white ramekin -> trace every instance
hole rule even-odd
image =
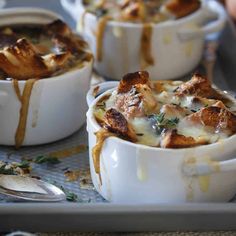
[[[89,89],[92,66],[92,61],[85,64],[84,68],[74,69],[61,75],[39,80],[34,85],[30,99],[30,103],[28,113],[26,132],[23,145],[37,145],[52,142],[64,138],[78,130],[85,121],[85,114],[87,109],[86,98],[86,93]],[[19,114],[21,105],[17,97],[11,81],[0,80],[0,145],[15,145],[15,135],[19,120]],[[0,10],[0,26],[15,24],[45,24],[61,17],[52,12],[43,9],[33,8],[12,8],[8,9]],[[26,81],[19,81],[19,86],[22,94]]]
[[[153,66],[142,68],[140,64],[140,40],[143,28],[142,24],[112,21],[108,23],[104,34],[103,45],[102,61],[95,60],[95,68],[103,76],[114,79],[121,79],[124,74],[142,69],[147,70],[153,80],[178,78],[193,70],[199,63],[203,53],[205,35],[215,32],[219,32],[224,26],[226,19],[224,8],[218,3],[214,1],[210,1],[202,0],[202,7],[194,13],[183,18],[173,21],[168,21],[153,25],[152,46],[152,53],[155,62]],[[77,21],[79,26],[83,17],[84,27],[78,27],[79,32],[86,36],[89,44],[95,56],[96,54],[96,36],[98,20],[93,14],[89,13],[83,14],[85,10],[81,4],[81,0],[77,0],[73,2],[69,0],[61,0],[62,5],[73,17]]]
[[[96,144],[96,138],[95,133],[101,129],[100,125],[95,120],[93,114],[93,108],[100,98],[105,95],[111,93],[112,89],[102,94],[92,101],[92,89],[88,92],[87,101],[91,102],[87,115],[87,129],[89,136],[90,169],[93,183],[97,191],[106,199],[113,202],[122,203],[147,203],[178,202],[223,202],[228,201],[233,197],[236,192],[236,159],[232,159],[236,153],[236,134],[222,141],[212,144],[192,148],[176,149],[166,149],[149,147],[144,145],[135,144],[116,137],[111,137],[107,138],[102,149],[100,157],[100,165],[102,184],[101,183],[99,177],[95,172],[92,154],[92,149]],[[100,91],[103,91],[104,84],[100,84]],[[110,87],[114,87],[113,83]]]

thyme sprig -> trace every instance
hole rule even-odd
[[[179,118],[175,117],[175,118],[166,119],[165,117],[165,113],[160,113],[160,114],[148,116],[151,121],[152,128],[155,130],[158,135],[160,135],[164,129],[171,129],[175,128],[179,121]]]

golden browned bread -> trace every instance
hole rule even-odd
[[[186,117],[186,119],[191,121],[195,123],[201,124],[205,126],[210,126],[216,128],[214,129],[223,130],[228,130],[232,132],[232,133],[236,133],[236,117],[234,114],[227,110],[223,108],[215,106],[211,106],[209,107],[203,108],[201,109],[197,112]]]
[[[205,77],[202,76],[198,74],[195,74],[190,80],[184,83],[177,88],[176,93],[178,94],[193,95],[202,97],[209,98],[213,95],[213,92],[210,81]]]
[[[160,112],[165,114],[165,117],[169,119],[172,118],[180,118],[178,119],[185,117],[188,113],[189,115],[189,111],[187,109],[175,104],[167,104],[163,105],[160,111]]]
[[[187,137],[183,135],[178,134],[177,131],[178,130],[169,130],[165,132],[164,133],[162,136],[161,143],[161,147],[164,148],[180,148],[193,147],[199,145],[208,144],[203,140],[197,141],[192,137]]]
[[[20,39],[12,46],[10,46],[0,50],[0,69],[2,70],[11,77],[15,79],[22,80],[32,78],[39,78],[44,77],[50,74],[49,70],[45,64],[42,57],[38,56],[34,47],[31,43],[25,39]]]
[[[37,52],[37,49],[28,40],[23,38],[18,40],[13,46],[6,47],[0,50],[0,69],[5,72],[9,76],[18,80],[26,80],[32,78],[40,78],[48,76],[57,69],[57,67],[62,65],[69,59],[70,53],[68,52],[55,55],[56,54],[49,54],[44,56],[40,56]]]
[[[47,32],[47,34],[52,35],[56,35],[69,36],[73,33],[72,32],[68,26],[68,25],[64,23],[64,22],[59,19],[57,20],[56,20],[51,23],[44,26],[44,30],[48,31]]]
[[[201,4],[199,0],[171,0],[167,2],[166,6],[167,10],[171,12],[176,18],[180,18],[188,15],[192,13],[198,9],[199,9]]]
[[[136,137],[136,135],[133,129],[129,123],[128,125],[128,123],[124,116],[118,111],[112,108],[108,110],[107,110],[104,119],[105,117],[104,123],[105,121],[105,127],[110,131],[120,135],[125,138],[134,142],[137,140]]]
[[[131,0],[127,0],[129,1],[125,1],[121,6],[122,11],[121,14],[122,19],[126,21],[144,20],[146,16],[146,9],[145,5],[143,1]]]
[[[138,71],[140,72],[129,73],[124,76],[121,80],[118,87],[118,93],[124,93],[129,92],[134,85],[139,84],[149,84],[149,75],[147,71]]]

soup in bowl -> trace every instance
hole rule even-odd
[[[46,143],[58,140],[67,136],[78,130],[84,122],[84,114],[87,108],[85,98],[89,88],[91,71],[93,62],[93,57],[86,42],[81,37],[76,34],[55,14],[41,9],[23,8],[3,10],[0,14],[2,20],[0,24],[0,128],[2,131],[0,135],[0,144],[5,145],[14,145],[18,148],[23,145],[33,145]],[[29,15],[31,19],[29,23]],[[10,17],[10,21],[6,20]]]
[[[236,182],[234,178],[236,161],[232,158],[235,153],[236,113],[235,99],[211,85],[208,79],[196,73],[188,82],[178,81],[150,81],[148,73],[143,71],[125,75],[118,86],[100,95],[91,103],[87,116],[87,124],[89,136],[90,167],[93,183],[100,194],[108,200],[116,202],[150,203],[171,202],[189,202],[228,201],[235,195]]]

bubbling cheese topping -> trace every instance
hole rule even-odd
[[[140,83],[140,81],[136,84],[134,83],[129,91],[122,92],[121,85],[127,88],[126,83],[131,83],[131,80],[121,81],[119,88],[111,93],[103,103],[103,107],[97,104],[94,108],[94,116],[103,128],[115,133],[120,137],[128,140],[137,143],[154,147],[173,148],[183,148],[214,143],[224,139],[236,133],[236,115],[230,110],[235,107],[235,102],[233,98],[224,97],[224,94],[216,90],[210,86],[208,91],[206,91],[207,96],[205,98],[202,93],[198,92],[197,86],[202,83],[208,83],[207,79],[196,74],[189,82],[175,81],[160,81]],[[117,115],[113,117],[106,115],[111,109],[116,111],[122,119],[127,121],[127,123],[118,121]],[[130,135],[126,136],[126,131],[132,131],[136,135],[135,140],[132,140]],[[132,76],[138,76],[138,74],[133,73]],[[194,87],[189,88],[189,84]],[[148,92],[145,90],[148,86]],[[152,104],[151,108],[149,100]]]

